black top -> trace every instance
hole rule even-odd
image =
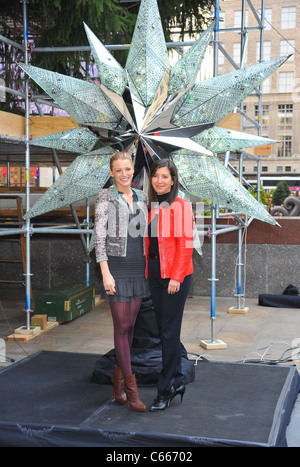
[[[132,278],[136,272],[139,275],[144,275],[144,268],[145,258],[143,255],[143,237],[139,234],[144,226],[141,225],[141,221],[140,210],[137,205],[138,198],[135,192],[133,192],[133,200],[132,211],[125,198],[128,208],[129,217],[128,230],[126,256],[122,257],[114,256],[109,256],[110,269],[113,268],[114,276],[124,276],[124,272],[127,276],[130,270]],[[118,193],[121,195],[124,193],[120,192]]]
[[[150,258],[154,258],[159,257],[159,251],[158,244],[157,231],[158,219],[159,209],[158,209],[155,214],[151,221],[148,225],[148,235],[150,243],[149,244],[149,254]],[[169,192],[162,195],[157,195],[157,200],[159,205],[165,201],[166,201],[169,196]]]

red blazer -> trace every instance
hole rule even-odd
[[[149,212],[148,222],[149,224],[159,208],[158,230],[157,234],[158,238],[159,254],[160,259],[161,277],[173,279],[183,283],[184,277],[193,273],[193,264],[192,260],[193,248],[193,216],[190,204],[187,200],[177,197],[173,203],[167,208],[162,207],[153,209]],[[146,277],[148,277],[148,270],[149,248],[150,240],[146,233],[145,243],[146,247]]]

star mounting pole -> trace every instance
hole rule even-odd
[[[26,141],[25,164],[25,175],[26,197],[26,214],[30,209],[30,159],[29,136],[29,78],[25,76],[25,137]],[[26,221],[26,231],[25,235],[26,243],[26,269],[25,276],[26,298],[25,302],[26,304],[26,329],[30,331],[31,325],[30,327],[31,301],[31,283],[30,260],[30,235],[31,237],[30,228],[30,217]],[[25,55],[25,63],[28,64],[28,51],[29,53],[28,34],[27,9],[27,0],[23,0],[24,39]]]

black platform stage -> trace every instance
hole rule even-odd
[[[266,447],[286,445],[286,430],[299,389],[299,376],[295,367],[247,363],[199,362],[195,369],[195,381],[188,385],[181,405],[179,398],[173,400],[171,407],[160,413],[135,413],[126,406],[119,406],[112,402],[112,387],[108,384],[96,384],[91,377],[98,355],[42,351],[0,371],[0,447],[172,447],[229,446],[259,446]],[[156,387],[141,387],[140,392],[143,401],[149,406],[156,394]]]

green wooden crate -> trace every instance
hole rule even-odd
[[[35,314],[47,314],[47,321],[55,321],[60,322],[71,321],[94,308],[95,304],[95,287],[92,285],[88,285],[85,283],[78,284],[67,284],[61,285],[37,294],[35,301]]]

